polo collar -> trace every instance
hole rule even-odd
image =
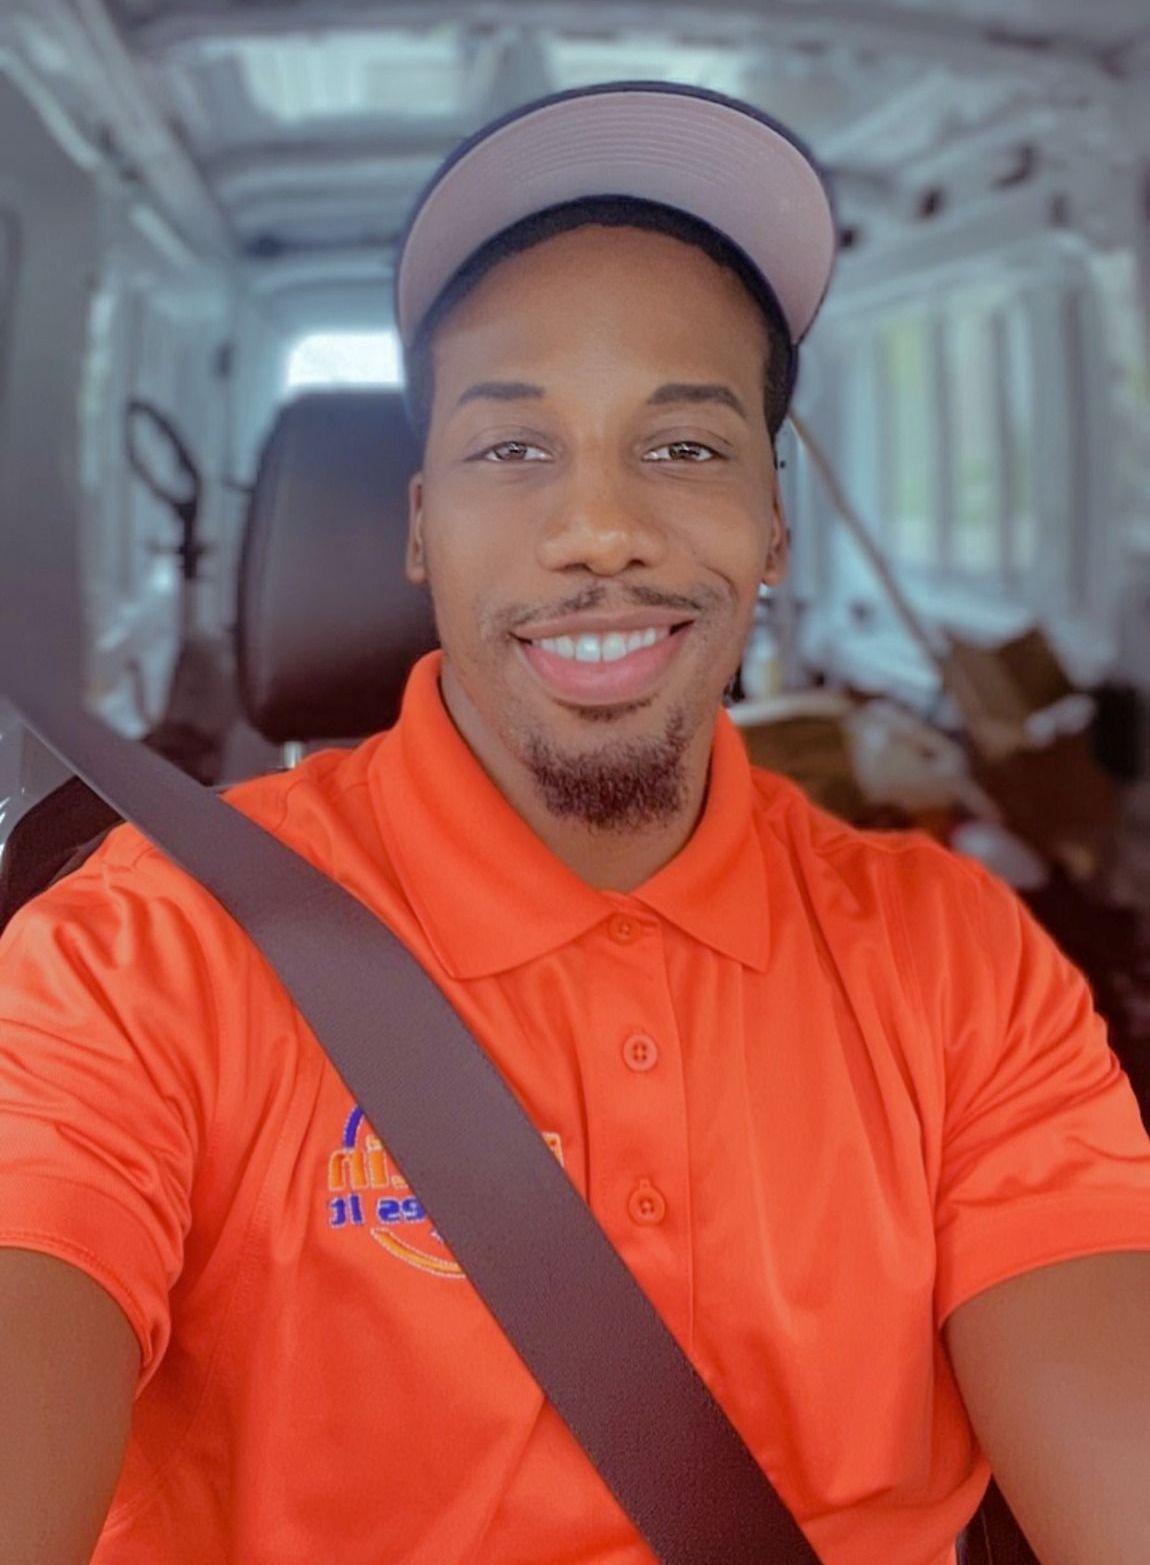
[[[683,849],[649,880],[632,892],[633,897],[698,941],[762,973],[767,968],[769,923],[766,874],[762,850],[754,825],[754,788],[749,760],[742,737],[726,712],[720,712],[716,724],[705,807],[695,830]]]
[[[376,746],[370,762],[371,790],[384,838],[401,885],[440,963],[452,978],[471,979],[508,971],[571,943],[620,908],[620,896],[590,887],[549,850],[497,789],[456,729],[440,695],[441,652],[421,658],[409,678],[399,722]],[[717,723],[706,806],[695,832],[680,853],[629,897],[713,949],[761,971],[767,960],[766,879],[752,821],[752,781],[745,749],[731,721],[722,713]]]

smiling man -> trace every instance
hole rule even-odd
[[[690,89],[636,85],[560,95],[487,128],[449,159],[419,203],[399,259],[396,297],[424,462],[411,487],[409,574],[431,589],[443,648],[414,668],[396,729],[235,790],[232,800],[350,889],[398,933],[459,1010],[827,1565],[949,1565],[993,1468],[1045,1565],[1142,1565],[1150,1555],[1150,1143],[1082,980],[992,877],[920,839],[861,835],[814,809],[790,784],[752,769],[722,705],[761,587],[787,566],[772,447],[834,259],[834,217],[818,171],[794,138],[750,107]],[[212,899],[128,828],[12,922],[0,955],[0,1555],[19,1564],[190,1565],[644,1564],[652,1555],[495,1323],[283,990]]]
[[[434,358],[434,404],[429,411],[424,468],[413,484],[412,576],[432,584],[444,654],[443,697],[461,734],[510,802],[554,851],[593,884],[631,890],[673,856],[692,831],[702,804],[716,712],[739,665],[760,583],[780,580],[786,555],[765,397],[791,347],[736,272],[684,238],[691,225],[643,202],[573,202],[500,238],[471,270],[463,300],[437,312],[441,322],[416,353]]]

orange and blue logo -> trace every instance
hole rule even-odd
[[[424,1207],[371,1129],[361,1108],[356,1106],[348,1117],[340,1146],[330,1154],[328,1168],[328,1225],[334,1229],[366,1229],[376,1243],[390,1255],[429,1274],[444,1278],[462,1278],[465,1274],[446,1247]],[[542,1137],[562,1166],[564,1160],[560,1135],[548,1132]]]

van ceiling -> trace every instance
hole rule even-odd
[[[1145,0],[1057,0],[785,0],[682,6],[612,0],[380,3],[374,0],[70,0],[80,17],[99,15],[130,62],[150,110],[172,128],[200,183],[221,211],[235,247],[255,261],[333,265],[338,255],[382,257],[392,248],[420,187],[450,147],[490,117],[546,92],[604,79],[677,79],[744,96],[795,126],[837,176],[843,220],[905,210],[959,153],[997,162],[1005,177],[1027,147],[1051,158],[1109,154],[1115,101],[1138,76],[1144,95],[1150,71],[1150,21]]]

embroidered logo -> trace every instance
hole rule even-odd
[[[340,1147],[331,1153],[328,1165],[328,1225],[334,1229],[367,1229],[374,1241],[391,1256],[432,1275],[444,1278],[462,1278],[464,1273],[447,1248],[423,1206],[370,1127],[361,1108],[355,1107],[347,1119]],[[564,1163],[561,1137],[548,1131],[542,1137],[563,1167]]]

